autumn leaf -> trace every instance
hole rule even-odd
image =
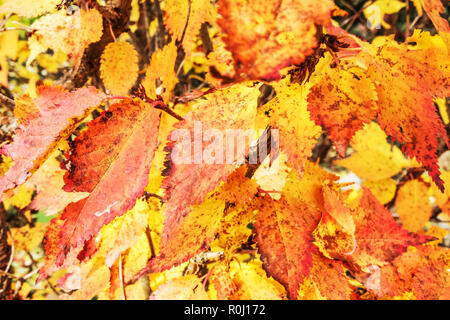
[[[322,125],[325,129],[336,148],[338,154],[343,158],[346,154],[346,149],[348,144],[355,133],[362,128],[364,124],[369,122],[376,117],[378,109],[376,103],[378,99],[374,85],[370,79],[365,78],[362,73],[358,68],[341,64],[334,68],[330,66],[332,56],[328,55],[320,61],[311,77],[312,86],[308,95],[308,108],[312,118],[318,125]]]
[[[236,160],[237,155],[234,151],[231,159],[225,159],[223,146],[227,146],[231,144],[230,138],[234,141],[234,137],[229,137],[220,145],[220,141],[213,139],[223,138],[221,131],[219,136],[210,136],[210,142],[216,142],[208,146],[203,143],[203,149],[195,149],[194,142],[196,138],[193,125],[201,125],[203,131],[210,129],[220,130],[220,128],[235,129],[241,129],[245,130],[254,128],[254,124],[256,112],[256,101],[259,91],[250,84],[234,86],[220,92],[207,95],[205,100],[199,102],[193,106],[193,111],[184,116],[184,120],[176,125],[176,129],[185,129],[185,135],[176,137],[172,136],[172,139],[182,139],[170,145],[172,156],[179,156],[179,161],[185,159],[188,163],[172,163],[168,177],[163,182],[163,187],[166,191],[165,196],[167,200],[163,234],[162,239],[162,246],[170,241],[169,236],[172,232],[189,212],[191,206],[201,203],[207,194],[215,188],[220,182],[225,180],[235,169],[234,164],[229,164]],[[218,147],[222,155],[218,153],[214,155],[214,159],[199,163],[199,159],[204,155],[211,155],[212,147]],[[216,108],[222,114],[222,118],[210,117],[209,108]],[[191,146],[194,146],[194,154],[191,155]],[[244,157],[249,152],[244,149]]]
[[[157,89],[156,80],[160,80],[162,83],[162,87],[164,91],[160,93],[166,103],[168,103],[174,88],[178,80],[174,69],[177,56],[177,48],[174,41],[173,41],[153,54],[149,65],[146,70],[146,76],[142,84],[144,87],[148,96],[152,99],[157,99]]]
[[[396,257],[406,251],[408,247],[422,244],[432,240],[433,238],[413,233],[401,228],[393,218],[391,213],[379,203],[373,195],[367,189],[363,189],[363,193],[356,208],[349,207],[343,203],[342,196],[337,194],[335,190],[325,189],[324,198],[330,201],[326,206],[330,219],[323,221],[324,226],[320,224],[315,234],[315,243],[323,254],[329,257],[341,260],[351,264],[354,269],[367,271],[374,266],[381,266],[390,262]],[[343,215],[343,223],[335,220],[336,214]],[[352,220],[355,227],[354,233],[349,227]]]
[[[74,147],[67,155],[67,164],[70,168],[65,177],[66,184],[63,188],[67,191],[90,192],[89,196],[66,207],[62,214],[63,225],[60,230],[58,243],[60,248],[55,261],[57,266],[62,265],[70,248],[78,248],[100,231],[101,227],[121,215],[134,206],[136,199],[142,195],[148,182],[148,171],[156,149],[157,137],[156,132],[159,122],[159,111],[141,102],[132,100],[123,100],[114,104],[98,118],[88,123],[88,129],[74,141]],[[121,177],[127,180],[123,183],[118,183]]]
[[[370,28],[373,29],[382,27],[386,29],[390,29],[392,27],[384,20],[384,16],[388,14],[393,14],[398,12],[407,5],[401,1],[395,0],[376,0],[370,5],[365,8],[363,12],[367,18],[370,23]]]
[[[381,127],[392,139],[403,144],[403,150],[410,158],[415,157],[426,168],[436,184],[443,190],[443,183],[439,176],[436,151],[439,136],[448,144],[448,137],[442,122],[436,112],[433,101],[433,97],[449,96],[448,73],[450,69],[448,63],[443,62],[443,67],[439,69],[434,67],[433,59],[429,65],[425,59],[426,50],[408,50],[405,45],[397,45],[393,43],[377,48],[368,44],[364,44],[364,49],[359,56],[368,67],[367,76],[375,82],[378,95],[378,105],[380,109],[378,120]],[[392,90],[405,94],[391,95]]]
[[[235,59],[238,73],[246,73],[250,78],[271,80],[279,78],[279,70],[290,65],[303,63],[306,56],[311,55],[318,44],[316,37],[317,30],[314,24],[328,25],[330,21],[330,16],[334,6],[333,1],[321,1],[319,5],[318,1],[274,0],[264,2],[235,0],[220,1],[219,8],[219,13],[222,17],[217,21],[225,35],[224,40]]]
[[[422,300],[445,300],[450,298],[450,279],[448,271],[450,264],[449,250],[444,248],[419,247],[419,249],[413,248],[404,253],[395,259],[391,264],[378,268],[373,268],[369,274],[360,275],[361,280],[369,290],[373,292],[379,297],[397,297],[402,295],[406,292],[412,292],[415,299]]]
[[[84,51],[90,43],[96,42],[100,40],[103,31],[102,16],[96,9],[91,9],[87,11],[81,10],[76,11],[73,15],[66,15],[65,10],[61,10],[55,13],[44,16],[33,23],[30,27],[36,31],[28,40],[29,46],[31,51],[27,63],[30,64],[39,54],[45,52],[48,48],[57,51],[61,51],[69,55],[75,66],[75,71],[79,67]]]
[[[54,11],[56,7],[60,2],[60,0],[38,0],[40,1],[32,0],[5,0],[1,6],[0,4],[0,14],[11,13],[9,12],[17,13],[18,15],[30,18],[44,14],[44,13]]]
[[[114,42],[107,45],[101,57],[100,73],[104,84],[109,91],[114,95],[126,95],[135,83],[138,77],[138,72],[139,70],[137,53],[133,46],[127,42]]]
[[[55,272],[61,268],[67,267],[71,267],[81,262],[77,258],[78,254],[82,251],[83,247],[75,248],[71,250],[67,250],[65,259],[62,265],[60,264],[56,264],[58,258],[60,254],[61,249],[59,244],[60,240],[60,235],[59,237],[60,230],[64,222],[59,215],[51,220],[48,226],[43,240],[46,256],[44,263],[39,270],[39,275],[36,281],[38,283],[42,280],[47,278]]]
[[[335,163],[345,167],[357,174],[361,178],[373,181],[388,179],[398,173],[404,168],[408,168],[414,165],[412,161],[405,159],[400,149],[396,146],[391,146],[387,141],[387,136],[376,122],[372,122],[367,124],[360,130],[356,132],[351,141],[351,144],[354,151],[348,158],[336,160]]]
[[[56,150],[41,166],[36,172],[24,185],[31,190],[36,190],[36,194],[33,199],[30,205],[31,209],[44,211],[47,216],[55,215],[64,209],[68,204],[82,199],[88,196],[88,193],[80,192],[67,192],[63,191],[65,170],[61,168],[61,163],[56,159],[60,154],[60,150]]]
[[[191,275],[169,281],[162,285],[151,295],[150,299],[153,300],[209,300],[208,296],[202,284],[198,278],[192,275]]]
[[[30,225],[26,225],[20,228],[11,228],[11,234],[14,244],[16,250],[24,250],[29,252],[34,249],[41,244],[43,239],[46,228],[45,224],[41,223],[36,223],[36,225],[30,228]]]
[[[101,290],[109,285],[110,273],[108,268],[104,263],[102,256],[97,256],[78,267],[78,266],[59,280],[59,286],[65,286],[64,282],[69,282],[71,290],[77,289],[72,293],[59,296],[59,300],[88,300],[92,298],[101,291]]]
[[[212,267],[210,281],[214,288],[216,292],[217,298],[220,300],[224,300],[232,298],[234,294],[239,290],[237,285],[229,273],[229,266],[224,262],[218,262]]]
[[[209,193],[205,200],[200,204],[191,206],[190,211],[185,217],[181,217],[179,222],[172,225],[168,225],[169,218],[174,219],[167,215],[167,206],[165,214],[164,226],[162,231],[159,250],[159,254],[155,258],[150,260],[146,268],[146,271],[156,272],[165,270],[184,262],[204,250],[211,243],[223,222],[223,218],[231,214],[228,209],[235,206],[240,203],[243,205],[253,197],[256,192],[256,186],[254,182],[242,182],[248,187],[236,187],[236,182],[246,180],[245,176],[246,170],[239,169],[229,175],[226,181],[213,191]],[[235,189],[235,192],[241,192],[240,199],[234,203],[229,201],[235,201],[236,197],[230,195],[230,188]],[[137,276],[138,278],[145,270],[142,270]]]
[[[234,251],[240,247],[242,243],[246,242],[252,233],[252,231],[249,227],[249,225],[253,220],[255,215],[252,204],[240,206],[227,211],[223,216],[217,231],[217,235],[215,240],[210,246],[218,250],[223,250],[226,258],[231,258]]]
[[[351,292],[351,287],[348,278],[345,273],[345,269],[343,265],[340,261],[332,260],[324,258],[320,253],[317,252],[312,255],[313,261],[313,265],[308,278],[304,279],[299,289],[298,296],[299,300],[346,300],[350,298]]]
[[[413,0],[414,3],[419,12],[419,16],[423,14],[423,8],[426,13],[445,42],[447,46],[448,50],[450,50],[450,26],[448,20],[444,19],[441,15],[444,11],[444,6],[441,0]]]
[[[0,190],[3,192],[16,186],[24,183],[29,176],[37,169],[58,144],[58,142],[68,137],[70,133],[74,130],[79,120],[83,118],[90,110],[98,105],[105,99],[105,95],[93,88],[84,88],[71,92],[67,92],[64,88],[56,86],[42,86],[38,88],[38,96],[34,99],[25,96],[18,100],[18,108],[21,108],[22,101],[26,101],[26,107],[28,113],[24,113],[19,120],[21,123],[15,132],[13,143],[3,146],[1,152],[5,155],[9,156],[14,160],[14,164],[0,179]]]
[[[425,183],[418,180],[410,180],[400,187],[395,203],[395,207],[403,227],[408,230],[415,232],[421,232],[426,222],[431,218],[432,212],[432,208],[430,203],[428,200],[428,188]]]
[[[230,297],[231,300],[282,300],[286,298],[286,293],[283,287],[271,277],[267,275],[262,266],[262,262],[258,259],[255,259],[250,262],[242,265],[235,260],[230,263],[230,268],[229,273],[237,289]]]
[[[101,241],[99,245],[99,252],[105,256],[105,262],[107,266],[111,267],[121,253],[131,247],[137,241],[139,236],[143,233],[148,224],[149,207],[146,202],[142,200],[138,200],[133,208],[123,215],[115,218],[112,222],[103,227],[101,231]]]
[[[8,88],[8,73],[9,67],[7,58],[13,59],[17,58],[18,45],[19,37],[19,33],[17,30],[7,31],[1,33],[0,36],[0,84]]]
[[[370,190],[370,191],[381,204],[388,204],[395,196],[397,189],[397,185],[394,179],[388,178],[390,179],[378,180],[367,180],[362,183],[362,187],[363,186]]]
[[[312,266],[312,260],[311,251],[313,247],[312,240],[312,233],[320,220],[321,212],[301,201],[291,203],[282,198],[278,201],[273,201],[270,197],[266,197],[259,202],[260,205],[254,225],[256,229],[258,249],[261,254],[261,258],[264,264],[264,268],[268,274],[285,286],[289,298],[296,298],[298,289],[304,278],[309,276],[310,269]]]
[[[289,83],[288,79],[272,84],[277,93],[276,97],[269,102],[265,107],[270,110],[270,125],[275,128],[279,128],[280,132],[279,135],[280,149],[284,151],[288,155],[288,159],[297,171],[300,177],[303,175],[304,163],[311,154],[314,146],[321,132],[321,128],[311,120],[309,111],[307,109],[307,102],[308,88],[306,88],[294,83]]]

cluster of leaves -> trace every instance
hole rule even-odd
[[[450,250],[443,245],[450,226],[450,182],[446,98],[450,96],[450,25],[442,16],[445,8],[440,0],[413,0],[416,17],[429,17],[438,33],[407,27],[402,42],[393,35],[374,38],[370,43],[342,29],[337,22],[349,14],[330,0],[273,0],[267,1],[211,0],[120,0],[116,1],[4,0],[0,3],[0,65],[0,83],[5,89],[1,103],[12,108],[14,123],[2,128],[0,187],[2,214],[10,224],[9,243],[13,259],[0,266],[0,282],[15,281],[7,297],[77,299],[313,299],[450,299]],[[205,145],[196,149],[196,122],[205,130],[255,130],[256,151],[268,146],[269,155],[255,164],[239,162],[238,152],[224,163],[215,140],[201,136]],[[392,27],[383,18],[388,14],[411,13],[409,1],[360,1],[350,20],[364,13],[372,26]],[[170,156],[177,148],[195,156],[193,163],[173,163]],[[191,134],[181,141],[172,141],[172,133],[181,129]],[[205,163],[195,157],[214,153],[215,163]],[[243,148],[247,160],[255,151],[248,144]],[[35,67],[41,75],[23,76]],[[45,253],[38,251],[43,240]],[[13,101],[6,95],[16,93]],[[231,145],[227,137],[222,145]]]

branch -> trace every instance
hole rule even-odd
[[[9,109],[14,109],[15,105],[15,101],[12,99],[0,93],[0,101],[1,105],[3,105]]]

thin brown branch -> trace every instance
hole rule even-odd
[[[123,275],[122,257],[122,254],[120,254],[119,257],[119,279],[121,288],[122,300],[127,300],[127,299],[124,282]]]
[[[15,105],[15,101],[12,99],[0,93],[0,103],[9,109],[14,109]]]
[[[156,253],[153,242],[151,234],[151,231],[149,227],[147,226],[146,230],[146,234],[149,244],[151,253],[151,257],[149,258],[153,258],[156,257]]]

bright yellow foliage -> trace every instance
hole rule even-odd
[[[424,224],[431,218],[432,210],[430,203],[428,193],[428,188],[425,183],[418,180],[410,180],[403,185],[399,190],[395,203],[395,207],[404,228],[413,232],[418,232],[423,231]]]
[[[268,277],[262,267],[261,261],[259,260],[253,260],[248,263],[239,263],[234,260],[230,263],[230,274],[238,288],[238,292],[234,294],[236,298],[244,300],[280,300],[285,299],[286,295],[285,289],[271,277]]]
[[[9,67],[6,58],[16,59],[17,55],[19,35],[18,31],[7,31],[0,33],[0,85],[7,87],[8,85],[8,71]]]
[[[136,242],[138,238],[144,231],[147,225],[148,214],[149,210],[147,203],[142,200],[138,200],[133,208],[123,215],[117,218],[107,225],[102,228],[101,233],[101,243],[98,251],[106,257],[105,261],[108,266],[111,266],[121,253],[131,247]]]
[[[371,30],[381,26],[386,29],[390,29],[391,27],[384,19],[385,14],[393,14],[398,12],[405,7],[405,3],[401,1],[395,0],[376,0],[369,6],[363,11],[365,15],[370,23]]]
[[[112,42],[106,47],[101,57],[100,74],[106,88],[114,95],[126,95],[135,83],[138,77],[139,70],[137,53],[134,47],[127,42]]]
[[[375,122],[365,125],[363,129],[358,131],[353,138],[351,144],[355,152],[349,157],[345,159],[335,161],[335,163],[345,167],[357,174],[361,178],[371,180],[382,180],[387,179],[400,172],[403,168],[407,168],[413,166],[413,162],[405,158],[399,148],[395,146],[391,146],[387,141],[387,137],[384,131]]]
[[[32,189],[25,185],[22,185],[14,195],[4,200],[3,203],[6,209],[10,208],[11,207],[16,207],[20,209],[22,209],[26,207],[26,206],[30,204],[33,193],[33,189]]]
[[[155,99],[158,92],[156,82],[159,79],[162,83],[163,93],[162,91],[161,95],[166,103],[169,101],[173,90],[178,80],[174,69],[177,56],[177,48],[174,40],[162,49],[155,52],[151,58],[150,64],[146,71],[146,76],[142,84],[143,84],[147,94],[151,99]]]
[[[380,203],[385,204],[389,203],[394,197],[397,189],[396,185],[396,181],[390,178],[386,179],[380,180],[368,180],[364,181],[362,185],[365,187],[367,187],[378,200]]]
[[[11,233],[15,249],[16,250],[24,250],[29,252],[41,244],[46,230],[46,225],[42,223],[36,223],[32,228],[28,224],[20,228],[12,228]]]
[[[274,128],[279,128],[279,138],[280,148],[286,152],[289,161],[301,177],[304,167],[304,163],[311,154],[314,146],[322,131],[321,127],[315,124],[311,119],[310,114],[307,108],[307,96],[309,92],[309,88],[295,83],[290,83],[290,79],[288,76],[285,80],[272,84],[277,94],[265,107],[270,110],[270,125]]]

